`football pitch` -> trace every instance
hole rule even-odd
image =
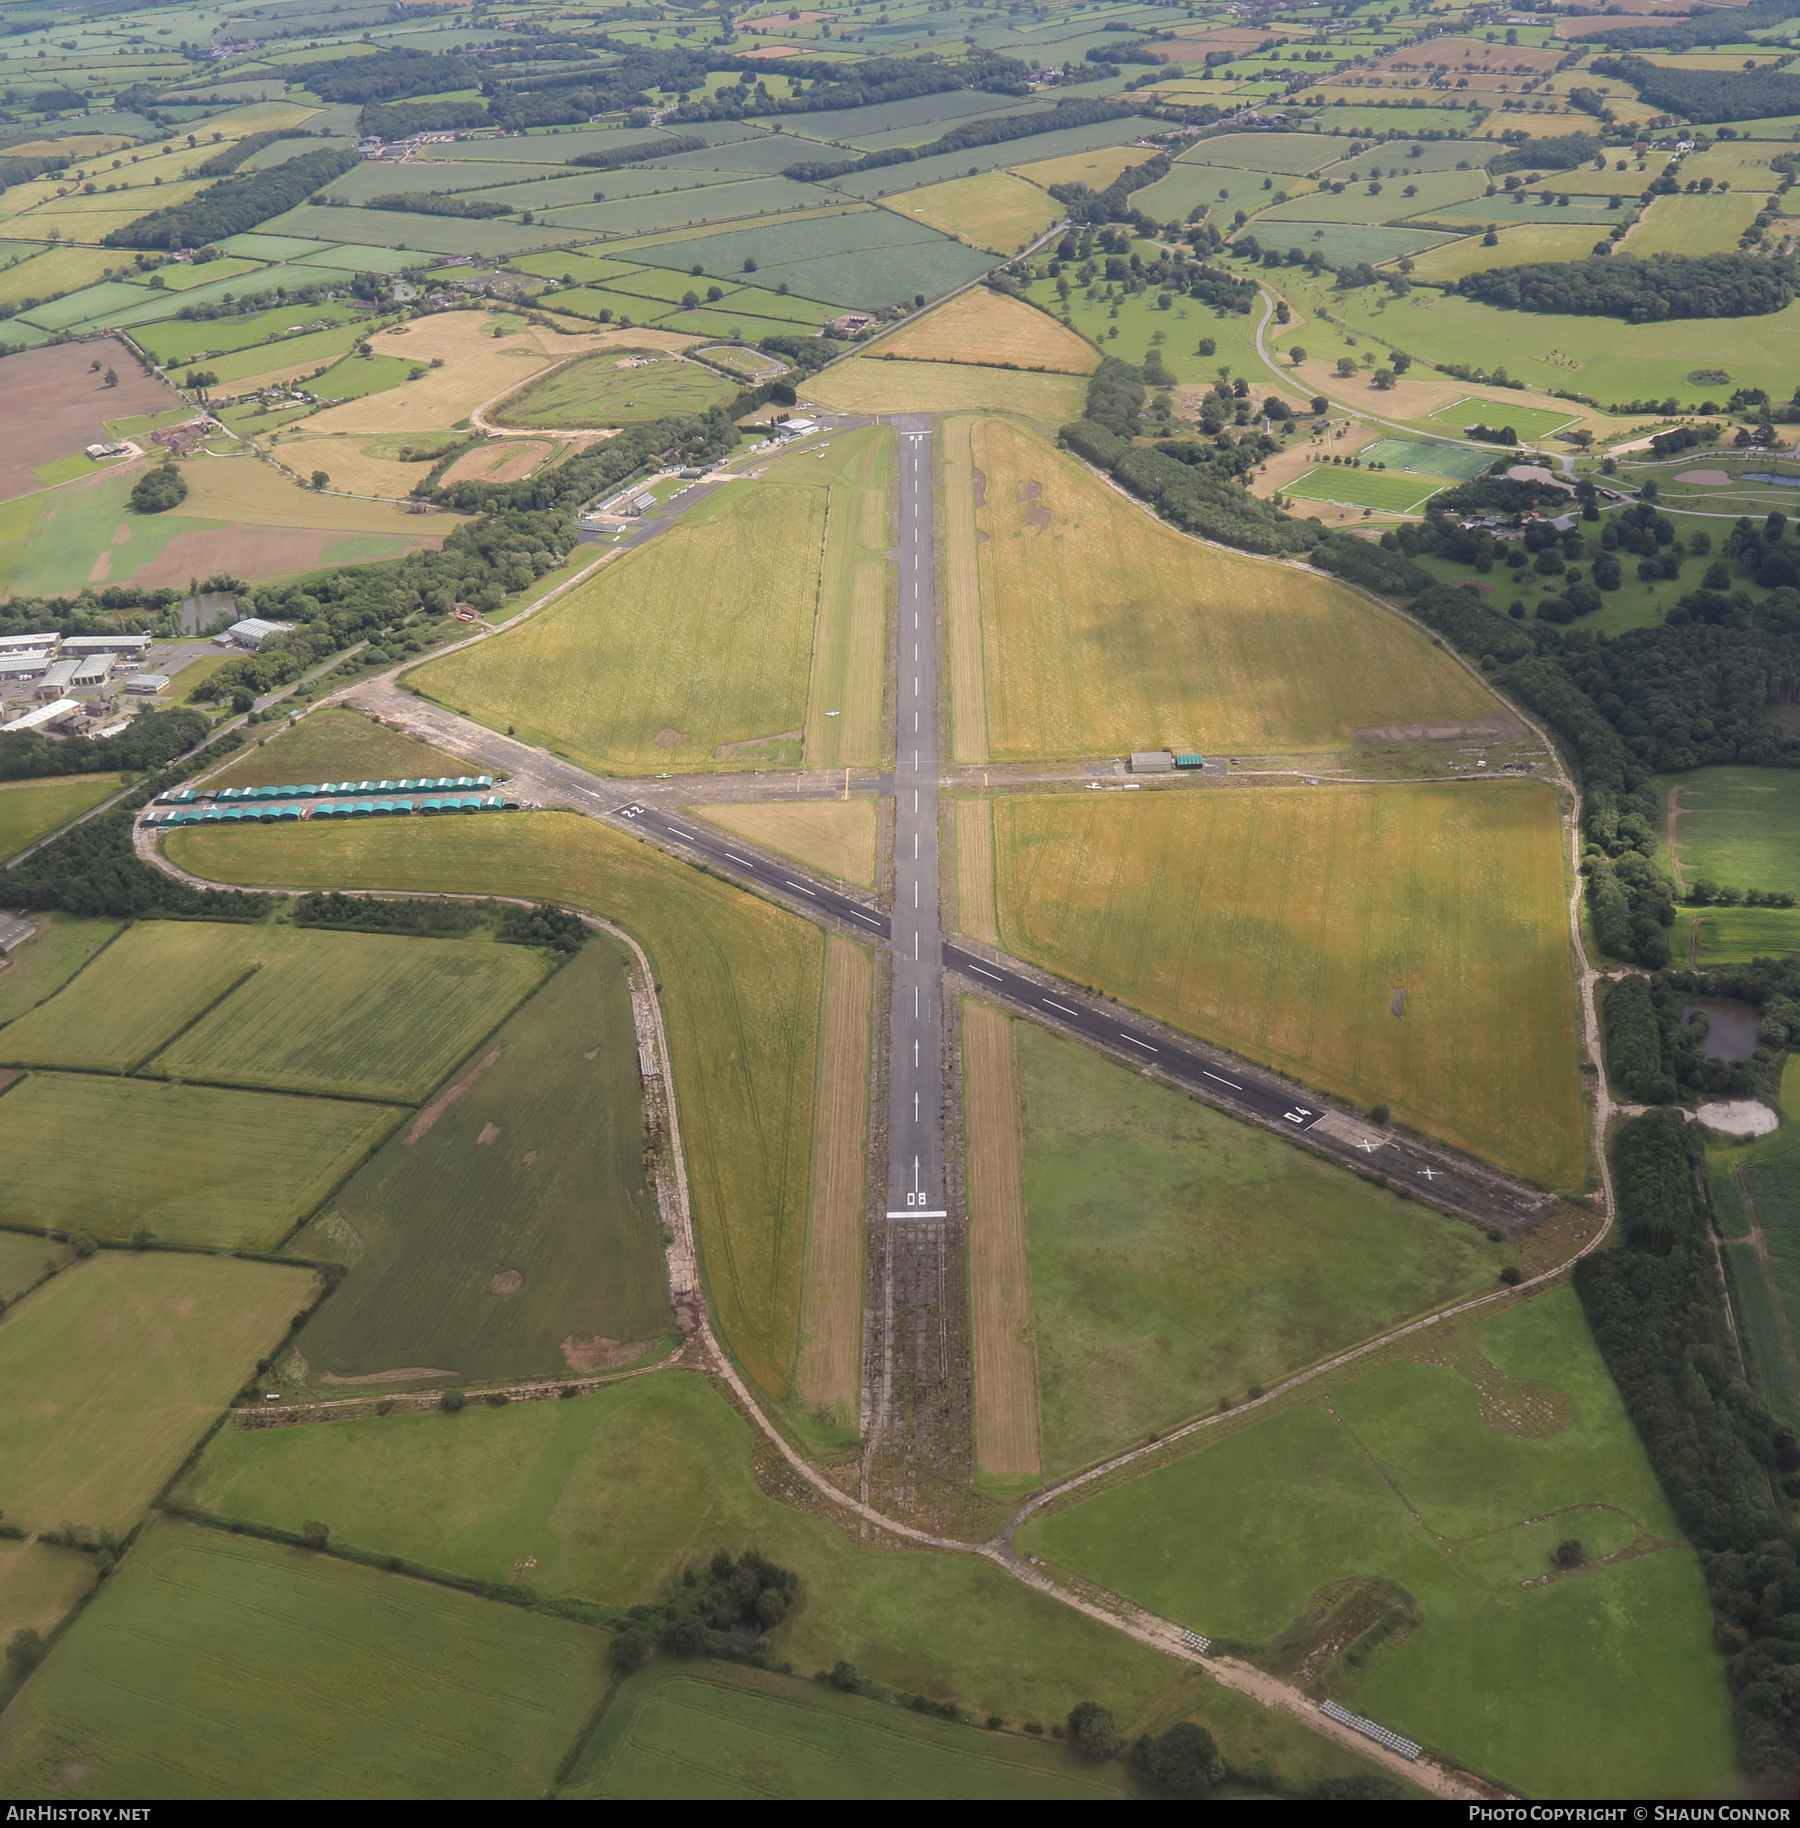
[[[1287,486],[1285,493],[1292,498],[1402,513],[1415,513],[1447,484],[1447,479],[1357,468],[1331,466],[1312,469]]]
[[[1490,467],[1494,460],[1492,453],[1432,442],[1387,438],[1365,448],[1358,454],[1364,466],[1379,464],[1388,469],[1461,480],[1472,479]]]

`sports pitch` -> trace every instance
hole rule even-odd
[[[1364,467],[1379,464],[1389,471],[1401,471],[1457,480],[1470,480],[1493,465],[1494,457],[1488,453],[1442,443],[1384,438],[1356,453]]]
[[[1401,513],[1416,513],[1429,499],[1448,484],[1444,479],[1420,477],[1404,473],[1376,472],[1344,466],[1322,466],[1308,471],[1284,488],[1286,494],[1295,498]]]
[[[1426,422],[1460,433],[1470,424],[1485,423],[1496,428],[1511,426],[1523,439],[1534,440],[1547,437],[1566,426],[1577,423],[1582,415],[1562,413],[1475,397],[1466,397],[1426,415]],[[1495,456],[1504,454],[1497,446]]]

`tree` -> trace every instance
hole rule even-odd
[[[107,367],[103,379],[104,386],[109,389],[116,387],[119,383],[119,377],[114,369]]]
[[[1347,378],[1355,374],[1357,367],[1356,359],[1348,355],[1338,357],[1336,364],[1336,370],[1339,376]]]
[[[98,1243],[92,1233],[86,1230],[77,1230],[70,1235],[69,1244],[77,1258],[87,1258],[95,1254],[99,1248]]]
[[[1389,390],[1394,386],[1395,376],[1393,369],[1386,367],[1378,367],[1374,372],[1371,378],[1373,386],[1379,390]]]
[[[89,372],[94,373],[100,372],[103,365],[101,361],[97,359],[91,362]]]
[[[855,1692],[860,1684],[859,1672],[854,1664],[846,1660],[840,1660],[832,1669],[829,1680],[833,1687],[843,1692]]]
[[[1310,409],[1314,415],[1325,415],[1329,409],[1329,402],[1324,395],[1314,395],[1310,402]]]
[[[698,293],[690,289],[683,294],[681,302],[683,309],[693,309],[698,307],[700,300]]]
[[[1581,1566],[1585,1560],[1581,1542],[1577,1539],[1566,1539],[1558,1545],[1551,1557],[1557,1566],[1567,1569]]]
[[[465,1405],[465,1398],[461,1390],[451,1389],[444,1392],[439,1405],[442,1410],[452,1413],[461,1411]]]
[[[746,273],[755,273],[758,269],[757,263],[754,258],[746,257],[742,264],[742,271]]]
[[[1079,1703],[1069,1713],[1067,1724],[1069,1734],[1078,1749],[1086,1756],[1097,1761],[1111,1759],[1118,1754],[1120,1743],[1114,1720],[1109,1710],[1090,1700]]]
[[[315,1551],[323,1551],[329,1544],[329,1529],[325,1524],[316,1520],[307,1520],[302,1523],[300,1533],[305,1546]]]
[[[1296,344],[1290,348],[1288,352],[1291,363],[1297,367],[1307,359],[1307,352],[1303,346]]]
[[[1390,1117],[1389,1107],[1384,1103],[1372,1106],[1370,1114],[1372,1121],[1378,1124],[1387,1124]]]
[[[16,1679],[23,1677],[41,1661],[46,1649],[41,1633],[32,1628],[22,1628],[7,1643],[5,1655],[9,1673]]]
[[[630,1674],[643,1666],[651,1656],[652,1646],[649,1636],[640,1626],[632,1625],[619,1632],[608,1646],[607,1659],[610,1667],[620,1674]]]
[[[131,507],[137,512],[144,514],[166,512],[186,498],[188,486],[184,477],[171,460],[144,473],[134,485],[129,498]]]
[[[1193,1721],[1181,1721],[1158,1739],[1145,1734],[1133,1749],[1133,1761],[1154,1787],[1167,1797],[1185,1800],[1201,1799],[1221,1781],[1224,1775],[1224,1763],[1212,1734]]]
[[[311,474],[311,486],[316,491],[322,492],[329,487],[330,479],[328,473],[321,469],[315,469]]]

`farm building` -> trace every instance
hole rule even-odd
[[[242,647],[257,652],[264,642],[276,635],[291,631],[292,625],[251,617],[235,623],[221,635],[214,637],[215,645]]]
[[[140,655],[147,653],[151,639],[149,634],[133,634],[70,637],[62,643],[62,651],[65,656],[80,654],[100,653]]]

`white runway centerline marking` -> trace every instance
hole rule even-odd
[[[1076,1016],[1078,1012],[1044,997],[1043,1002],[1046,1007],[1059,1010],[1072,1016]]]
[[[1239,1090],[1244,1089],[1235,1082],[1230,1081],[1203,1068],[1203,1075],[1231,1088],[1230,1089]]]
[[[1129,1034],[1123,1032],[1120,1038],[1132,1045],[1153,1054],[1158,1053],[1159,1050]]]

